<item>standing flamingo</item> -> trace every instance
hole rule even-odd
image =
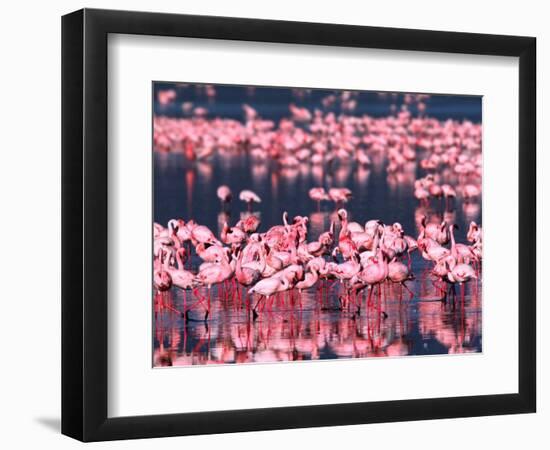
[[[261,199],[257,194],[250,190],[242,190],[239,195],[239,199],[247,203],[248,210],[251,211],[252,207],[252,203],[261,203]]]
[[[285,277],[272,276],[272,277],[262,279],[252,287],[249,291],[250,294],[256,293],[261,295],[265,300],[269,301],[270,299],[275,293],[282,292],[288,289],[290,285],[289,280]],[[252,311],[254,320],[257,318],[257,314],[256,310],[261,298],[260,298],[254,306]]]
[[[463,304],[464,302],[464,284],[468,282],[473,279],[478,279],[474,269],[470,265],[466,264],[456,264],[451,267],[447,261],[447,267],[449,271],[447,275],[448,281],[453,284],[453,289],[455,282],[459,284],[461,291],[461,298]]]
[[[388,265],[388,276],[389,280],[403,287],[408,291],[411,299],[414,297],[414,294],[404,282],[414,279],[412,275],[408,266],[398,261],[392,260]]]
[[[330,188],[328,194],[329,198],[334,202],[337,208],[343,204],[348,202],[352,197],[352,191],[347,188]]]
[[[368,303],[370,304],[374,287],[378,285],[378,293],[380,296],[380,285],[385,281],[388,276],[389,271],[387,262],[385,260],[381,249],[378,249],[377,252],[376,257],[372,259],[372,262],[365,267],[360,274],[361,279],[365,281],[370,287],[368,299]]]
[[[232,193],[229,187],[225,185],[220,185],[217,189],[216,193],[221,203],[222,209],[223,210],[225,211],[227,204],[228,206],[232,199]]]
[[[211,289],[213,285],[222,283],[232,277],[234,273],[234,270],[225,258],[220,260],[205,267],[197,273],[197,280],[208,289],[208,302],[204,318],[205,322],[207,320],[210,313],[211,305]]]
[[[309,195],[310,199],[311,199],[317,203],[317,210],[320,210],[320,207],[321,201],[329,200],[330,199],[328,195],[323,187],[314,187],[309,190]]]

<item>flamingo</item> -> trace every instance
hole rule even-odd
[[[175,268],[169,265],[167,257],[165,261],[165,271],[170,274],[171,281],[171,285],[183,291],[183,298],[184,302],[183,307],[184,311],[182,315],[188,320],[187,312],[187,299],[186,290],[194,290],[197,284],[195,276],[192,272],[185,270],[184,266],[185,248],[181,248],[176,251],[176,259],[178,267]]]
[[[247,241],[248,236],[241,228],[237,227],[230,228],[226,221],[224,223],[220,237],[222,242],[237,248]]]
[[[177,268],[171,267],[168,263],[168,258],[166,261],[165,269],[170,275],[172,279],[172,285],[181,289],[186,290],[194,288],[196,283],[195,277],[193,273],[184,269],[184,265],[185,249],[181,248],[176,251]]]
[[[464,186],[462,193],[464,198],[466,202],[477,199],[481,194],[481,191],[479,187],[475,185],[471,184],[468,184]]]
[[[226,205],[227,205],[231,202],[232,198],[232,192],[229,187],[225,185],[222,185],[217,188],[217,196],[220,200],[222,208],[222,210],[225,210]]]
[[[329,199],[335,203],[337,207],[342,204],[348,202],[352,197],[352,191],[347,188],[330,188],[328,192]]]
[[[427,203],[430,196],[430,195],[429,191],[425,188],[421,186],[415,188],[414,193],[415,198],[422,204],[423,204]]]
[[[198,225],[193,228],[191,234],[191,238],[196,242],[204,244],[216,245],[220,245],[220,243],[211,230],[207,227],[203,225]]]
[[[250,234],[255,233],[261,224],[261,220],[255,214],[251,214],[244,219],[245,220],[241,219],[236,225],[236,227],[240,228],[246,233]]]
[[[426,223],[427,218],[424,214],[421,218],[421,226],[425,237],[429,238],[435,241],[441,245],[444,245],[449,242],[450,236],[448,228],[446,222],[444,221],[439,224],[433,223]]]
[[[337,264],[333,273],[336,277],[341,282],[348,280],[352,278],[361,271],[361,266],[357,259],[356,255],[353,255],[350,259],[340,264]]]
[[[475,222],[471,220],[467,234],[467,240],[472,243],[480,242],[482,238],[482,230],[480,226]]]
[[[270,277],[262,279],[252,287],[249,291],[250,294],[256,293],[268,300],[272,297],[275,293],[282,292],[288,289],[290,285],[289,280],[285,277],[275,276]],[[254,321],[257,317],[256,309],[261,299],[261,297],[256,303],[253,308],[253,315]]]
[[[205,267],[197,273],[196,279],[203,285],[207,287],[208,291],[208,302],[204,318],[205,322],[209,315],[211,307],[211,289],[213,285],[222,283],[233,276],[234,270],[225,258],[223,258]]]
[[[235,273],[237,281],[243,286],[248,287],[254,284],[260,280],[261,276],[266,264],[265,260],[263,258],[256,262],[258,264],[248,263],[243,265],[241,257],[237,258],[236,267]]]
[[[300,294],[304,290],[306,290],[314,286],[317,282],[319,277],[318,267],[314,264],[309,267],[309,271],[305,272],[304,279],[296,283],[295,288],[299,290]]]
[[[442,197],[443,196],[443,192],[442,188],[439,184],[435,183],[431,183],[428,189],[428,190],[431,197],[438,198],[438,199]]]
[[[154,230],[158,232],[155,236],[156,239],[167,238],[173,240],[173,245],[180,247],[180,242],[177,236],[177,233],[179,226],[178,220],[172,219],[167,223],[167,228],[163,228],[159,230],[159,228],[154,226]]]
[[[414,298],[414,294],[408,287],[405,283],[406,281],[414,279],[412,275],[408,266],[398,261],[393,260],[388,265],[388,276],[389,280],[402,286],[408,291],[410,295],[410,299]]]
[[[239,199],[247,203],[248,210],[250,211],[252,207],[252,203],[261,203],[261,199],[257,194],[250,190],[242,190],[239,195]]]
[[[160,269],[154,271],[153,283],[156,290],[160,292],[164,292],[170,289],[172,285],[172,280],[170,274],[164,270]]]
[[[208,262],[214,262],[218,260],[225,259],[227,260],[228,256],[228,249],[227,249],[220,245],[214,245],[199,243],[195,248],[197,254],[203,261]]]
[[[455,242],[454,230],[459,228],[456,224],[452,224],[449,228],[450,228],[451,243],[451,253],[452,255],[458,263],[468,263],[472,260],[476,259],[475,255],[471,248],[467,245]]]
[[[450,185],[448,184],[442,184],[441,187],[442,193],[445,199],[445,203],[446,209],[450,207],[449,206],[450,202],[456,198],[456,192],[454,188]]]
[[[421,249],[423,258],[431,261],[436,262],[443,258],[447,257],[447,256],[451,255],[451,251],[433,240],[428,238],[423,241],[423,245]]]
[[[388,276],[389,270],[387,262],[385,260],[381,249],[378,249],[375,257],[371,258],[370,262],[368,263],[358,275],[358,279],[363,283],[362,286],[370,286],[367,302],[370,306],[372,296],[375,286],[378,286],[378,294],[380,298],[380,285],[385,281]],[[385,318],[387,315],[383,310],[382,312]]]
[[[456,264],[451,267],[446,260],[446,264],[448,269],[447,278],[449,282],[453,284],[457,283],[460,285],[462,302],[464,302],[464,284],[468,282],[473,279],[478,279],[474,269],[470,265],[466,264]]]
[[[330,199],[328,195],[323,187],[314,187],[309,190],[309,195],[310,199],[311,199],[317,203],[317,208],[319,211],[321,201],[329,200]]]

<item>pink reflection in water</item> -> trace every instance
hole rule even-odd
[[[470,284],[463,300],[450,292],[445,303],[441,301],[428,273],[414,283],[415,298],[409,302],[398,286],[387,283],[381,289],[381,308],[386,314],[367,307],[358,314],[349,304],[341,306],[339,299],[339,287],[337,283],[325,282],[301,295],[295,291],[277,296],[270,307],[265,307],[256,321],[252,319],[244,289],[236,292],[229,283],[215,290],[212,310],[209,322],[203,322],[199,312],[187,322],[178,313],[184,308],[181,291],[173,291],[155,296],[155,339],[154,366],[177,366],[234,363],[266,363],[290,361],[476,352],[481,350],[481,320],[480,283]]]

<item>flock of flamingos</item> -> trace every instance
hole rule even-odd
[[[351,312],[353,318],[361,317],[363,311],[372,312],[385,319],[383,296],[388,285],[398,287],[400,303],[414,298],[406,283],[420,275],[413,272],[411,257],[415,251],[427,262],[426,268],[442,302],[464,302],[464,285],[481,277],[482,257],[482,227],[471,220],[465,242],[455,242],[455,223],[422,214],[417,219],[417,232],[408,235],[399,222],[385,223],[375,217],[361,224],[353,220],[348,203],[353,201],[353,192],[346,188],[317,186],[309,190],[310,200],[318,209],[323,202],[333,204],[335,213],[329,227],[315,236],[310,232],[307,215],[290,217],[283,211],[280,223],[264,228],[253,206],[262,199],[250,189],[238,192],[238,200],[246,203],[248,211],[234,224],[225,222],[219,233],[189,218],[175,218],[164,224],[153,225],[153,284],[158,308],[170,310],[189,321],[208,321],[214,302],[232,301],[233,307],[245,310],[253,322],[277,306],[300,311],[304,291],[315,291],[315,301],[321,309]],[[481,195],[481,126],[468,121],[441,121],[424,116],[414,117],[405,106],[414,103],[419,112],[425,109],[423,96],[409,96],[402,110],[386,117],[377,118],[308,110],[291,104],[289,117],[277,123],[262,119],[253,107],[242,105],[246,121],[206,117],[207,110],[186,105],[190,118],[154,117],[154,145],[158,151],[180,151],[191,161],[209,159],[217,153],[246,152],[254,161],[271,161],[283,169],[303,164],[329,166],[348,163],[369,167],[373,156],[383,156],[388,174],[398,174],[408,165],[413,164],[421,169],[423,176],[414,180],[414,196],[419,205],[435,204],[446,210],[451,209],[458,198],[465,204],[479,204]],[[202,201],[220,202],[220,210],[226,210],[237,200],[229,186],[222,185],[217,188],[217,197]],[[174,287],[183,293],[183,307],[178,309],[163,295]],[[354,109],[353,93],[331,100],[341,102],[343,109]],[[169,91],[163,94],[170,101]]]
[[[420,234],[415,238],[406,234],[398,222],[387,225],[376,219],[369,220],[364,225],[348,220],[347,210],[341,207],[337,212],[340,230],[336,233],[334,223],[315,240],[308,240],[308,217],[296,216],[289,221],[287,214],[283,213],[282,224],[273,226],[264,232],[259,232],[260,220],[252,214],[232,227],[225,223],[219,238],[207,227],[191,220],[171,219],[166,228],[159,224],[154,224],[154,288],[162,293],[174,287],[192,293],[196,299],[194,304],[186,304],[183,311],[176,311],[188,320],[192,320],[190,311],[202,307],[204,320],[208,319],[212,300],[211,289],[220,286],[241,298],[240,287],[246,288],[244,304],[255,320],[260,312],[271,307],[276,296],[283,299],[282,293],[297,291],[297,298],[289,301],[299,304],[302,291],[315,288],[322,289],[321,282],[338,283],[344,292],[338,297],[339,308],[352,307],[359,315],[363,305],[377,309],[383,316],[387,315],[380,308],[381,285],[388,282],[402,286],[413,298],[413,293],[405,283],[415,278],[411,268],[411,253],[416,251],[433,264],[431,272],[440,291],[442,301],[446,300],[449,291],[456,297],[455,285],[459,284],[464,301],[464,284],[479,277],[482,257],[482,229],[475,222],[471,222],[467,235],[468,244],[455,242],[454,231],[457,225],[445,223],[426,223],[426,216],[422,217]],[[203,261],[196,272],[189,270],[186,265],[193,252]],[[220,186],[218,193],[223,203],[232,197],[228,186]],[[252,191],[242,191],[239,197],[248,202],[260,200]],[[324,188],[313,188],[309,194],[315,200]],[[204,297],[197,289],[202,286],[207,288],[208,294]],[[377,289],[378,303],[372,297]],[[369,292],[364,300],[361,295],[362,291]],[[319,301],[325,301],[320,294]]]

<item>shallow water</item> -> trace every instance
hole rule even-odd
[[[208,322],[202,322],[203,312],[199,307],[190,313],[198,321],[187,322],[178,314],[159,305],[161,301],[171,305],[176,309],[183,310],[183,291],[171,292],[162,299],[157,295],[155,313],[154,362],[155,366],[290,361],[326,359],[481,352],[481,285],[471,285],[467,288],[463,303],[459,290],[456,300],[449,299],[446,303],[439,302],[440,294],[427,278],[407,283],[416,295],[410,301],[406,291],[400,292],[397,286],[384,285],[380,299],[375,292],[373,302],[386,313],[387,317],[377,311],[375,307],[363,308],[359,315],[353,306],[342,308],[337,300],[338,285],[324,284],[322,293],[316,288],[299,296],[297,292],[276,298],[270,307],[266,306],[255,322],[247,310],[244,289],[239,296],[228,287],[212,294],[212,311]],[[361,299],[365,306],[367,294]]]
[[[322,282],[300,295],[297,291],[276,298],[271,305],[259,306],[259,318],[253,320],[249,306],[258,300],[248,297],[244,289],[237,290],[231,285],[215,287],[210,294],[212,307],[207,323],[203,321],[204,309],[197,299],[209,297],[206,289],[201,289],[197,295],[174,288],[167,293],[154,295],[154,366],[175,365],[292,361],[300,360],[481,352],[481,278],[468,284],[462,297],[460,290],[448,293],[445,302],[441,302],[442,292],[434,286],[429,271],[433,267],[414,251],[412,266],[416,279],[407,283],[413,294],[387,283],[369,300],[372,306],[366,307],[368,292],[348,304],[340,300],[342,291],[338,283]],[[329,227],[331,220],[337,221],[332,203],[320,207],[309,199],[308,191],[313,186],[347,187],[353,191],[353,199],[345,206],[353,220],[363,223],[370,219],[380,219],[386,223],[401,222],[406,234],[418,236],[417,219],[423,214],[458,225],[457,240],[463,243],[470,220],[481,222],[481,207],[479,203],[432,201],[429,207],[420,207],[413,195],[413,181],[425,173],[414,163],[396,176],[386,174],[386,161],[383,155],[371,155],[373,165],[367,169],[352,163],[315,167],[305,163],[293,169],[282,169],[271,161],[256,162],[243,151],[237,154],[218,153],[207,161],[188,161],[182,153],[154,152],[154,221],[164,224],[171,218],[192,219],[218,232],[226,219],[231,226],[248,213],[245,204],[234,198],[229,212],[223,213],[216,195],[217,186],[227,184],[237,198],[239,190],[252,188],[262,199],[262,203],[254,206],[254,213],[261,218],[260,232],[281,223],[283,210],[290,215],[308,215],[310,220],[308,240],[312,240]],[[459,98],[454,106],[452,97],[446,97],[446,101],[435,102],[433,110],[428,112],[441,119],[459,116],[479,120],[480,104]],[[237,116],[241,105],[223,98],[208,104],[209,110],[224,116]],[[264,117],[277,118],[282,106],[270,99],[268,109],[262,111]],[[388,104],[378,101],[371,109],[387,115]],[[178,115],[177,111],[156,105],[157,114]],[[192,306],[189,321],[185,321],[178,312],[182,309]],[[190,263],[195,270],[201,261],[195,256]],[[452,181],[454,174],[443,174],[443,179]],[[254,105],[253,96],[246,101]],[[285,97],[280,103],[289,105]]]

